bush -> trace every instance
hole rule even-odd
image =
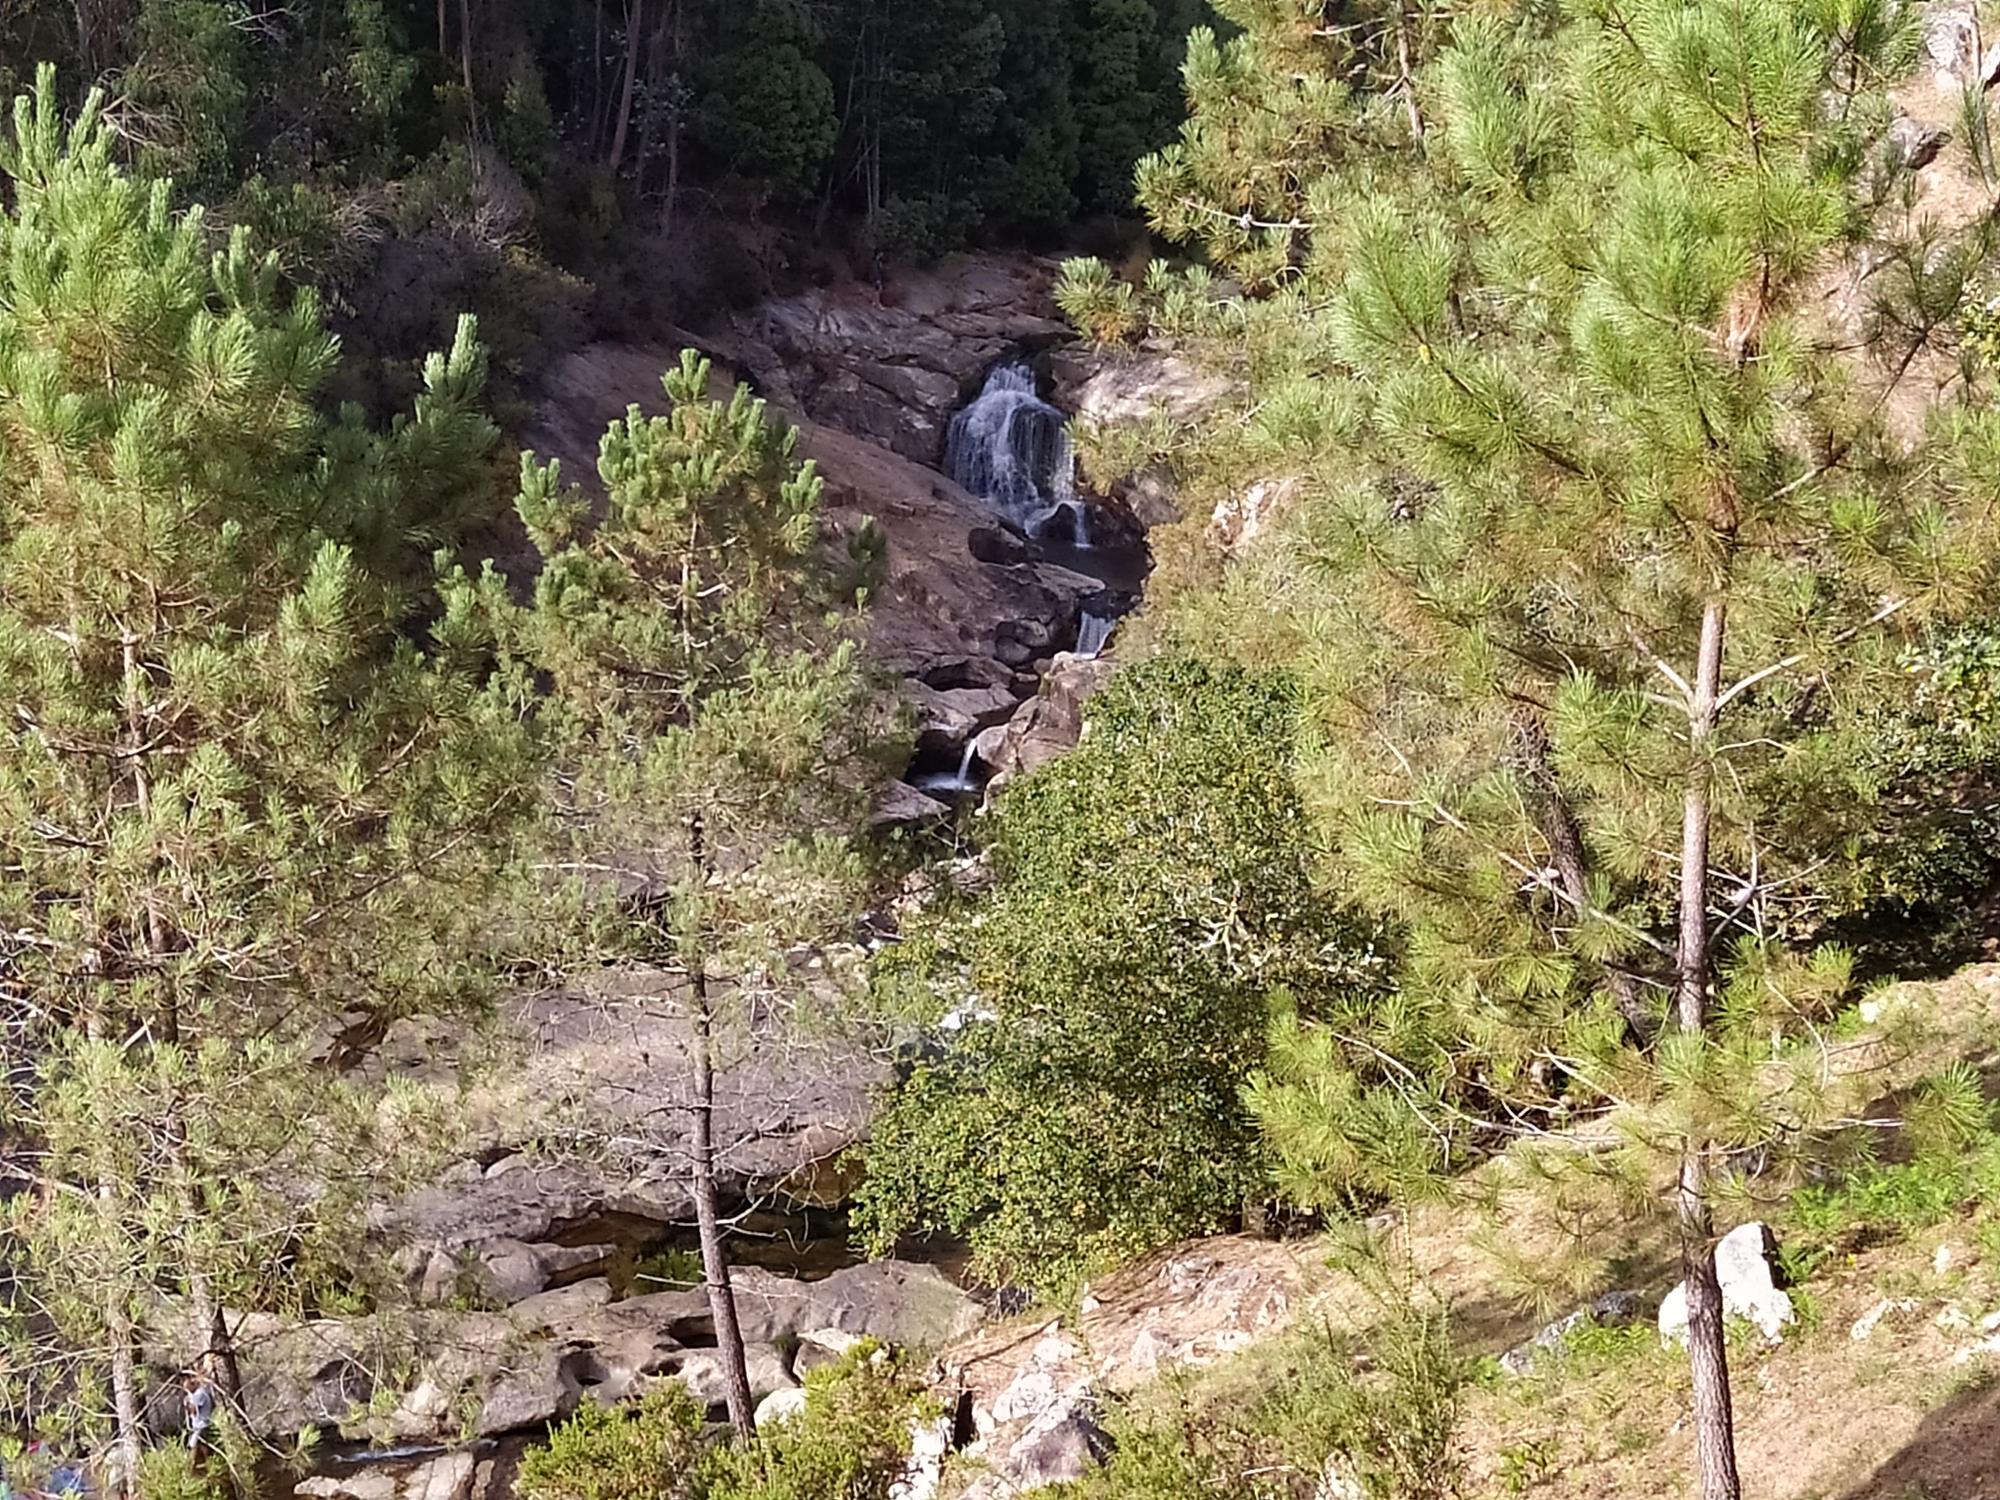
[[[800,1415],[760,1432],[742,1447],[706,1441],[702,1408],[676,1380],[655,1386],[638,1405],[607,1408],[589,1402],[551,1433],[548,1445],[525,1455],[516,1487],[524,1500],[886,1500],[903,1470],[913,1423],[935,1413],[921,1389],[880,1346],[865,1340],[840,1361],[806,1377],[807,1405]]]
[[[877,1116],[860,1197],[860,1225],[879,1247],[910,1230],[967,1235],[979,1274],[1059,1294],[1110,1259],[1224,1225],[1266,1190],[1265,1162],[1241,1090],[1264,1059],[1271,996],[1282,990],[1310,1013],[1327,997],[1376,984],[1369,930],[1313,885],[1306,816],[1289,777],[1297,717],[1284,680],[1167,657],[1127,670],[1091,704],[1090,730],[1076,752],[1007,791],[995,816],[991,899],[932,921],[878,967],[878,994],[914,993],[935,1015],[961,1005],[994,1017],[964,1030],[949,1053],[918,1066]]]
[[[1385,1289],[1384,1319],[1363,1345],[1331,1330],[1294,1335],[1279,1372],[1260,1368],[1254,1396],[1236,1400],[1226,1391],[1200,1406],[1185,1401],[1166,1418],[1113,1418],[1117,1447],[1102,1470],[1053,1493],[1063,1500],[1315,1500],[1322,1495],[1357,1493],[1369,1500],[1445,1500],[1458,1494],[1463,1470],[1457,1423],[1466,1368],[1453,1349],[1446,1309],[1400,1285]]]
[[[704,1500],[707,1494],[704,1471],[707,1455],[702,1432],[703,1412],[685,1388],[671,1380],[653,1388],[637,1406],[607,1408],[587,1401],[570,1420],[552,1430],[547,1447],[530,1450],[523,1459],[516,1486],[523,1500]]]
[[[756,1441],[745,1448],[718,1450],[705,1500],[888,1500],[905,1467],[913,1423],[936,1414],[926,1397],[889,1354],[871,1341],[863,1341],[837,1364],[806,1376],[807,1403],[802,1414],[758,1434]]]

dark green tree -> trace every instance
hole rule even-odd
[[[738,8],[722,26],[712,58],[704,67],[706,89],[701,108],[701,137],[707,148],[733,171],[769,181],[782,195],[799,196],[814,187],[839,134],[833,86],[816,57],[821,35],[808,9],[796,0],[760,0],[756,5]]]
[[[1065,6],[1041,0],[1003,0],[994,7],[1006,31],[999,73],[1001,96],[991,136],[982,149],[987,161],[979,186],[979,208],[987,222],[1007,230],[1043,233],[1061,229],[1073,216],[1077,205],[1078,127],[1071,86],[1074,27],[1069,24]]]

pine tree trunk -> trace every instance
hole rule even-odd
[[[460,56],[462,83],[467,97],[469,134],[476,139],[478,132],[478,109],[475,92],[472,53],[472,22],[470,10],[471,0],[459,0],[461,37],[460,42]]]
[[[134,1351],[134,1331],[119,1293],[114,1289],[107,1298],[107,1332],[111,1342],[109,1361],[115,1428],[114,1450],[119,1469],[118,1492],[132,1500],[137,1500],[142,1427]]]
[[[1583,911],[1589,899],[1588,867],[1582,833],[1549,759],[1549,745],[1545,728],[1535,711],[1523,710],[1514,717],[1522,741],[1528,779],[1541,796],[1540,824],[1549,846],[1551,861],[1565,895],[1577,913]],[[1607,989],[1637,1044],[1649,1045],[1660,1029],[1660,1020],[1639,979],[1612,963],[1602,965]]]
[[[622,82],[607,165],[615,173],[621,165],[624,157],[634,99],[641,38],[643,31],[643,0],[632,0],[628,16],[626,52]]]
[[[746,1355],[720,1224],[716,1194],[714,1018],[707,977],[705,944],[699,944],[689,966],[693,1005],[695,1095],[691,1126],[691,1166],[699,1243],[719,1358],[722,1364],[730,1423],[740,1438],[748,1439],[754,1434],[754,1407],[748,1381]],[[699,813],[689,821],[690,859],[705,878],[709,870],[705,822]]]
[[[1409,17],[1406,0],[1398,0],[1396,7],[1397,54],[1400,77],[1399,81],[1408,120],[1415,142],[1422,147],[1426,138],[1425,124],[1414,78],[1415,67]]]
[[[1688,1335],[1699,1473],[1703,1500],[1740,1500],[1721,1292],[1717,1281],[1713,1228],[1706,1197],[1706,1141],[1685,1141],[1675,1196],[1689,1318]],[[1712,969],[1707,895],[1711,815],[1709,745],[1717,719],[1727,606],[1718,593],[1705,603],[1689,719],[1690,761],[1684,809],[1676,1009],[1680,1029],[1692,1033],[1703,1029]]]
[[[448,0],[437,0],[436,15],[437,44],[441,59],[449,59],[450,54],[448,30]]]
[[[125,1266],[100,1289],[100,1309],[109,1346],[107,1360],[113,1407],[113,1452],[118,1471],[116,1492],[130,1500],[136,1500],[143,1432],[134,1353],[135,1336],[125,1295]],[[114,1171],[110,1160],[99,1160],[94,1190],[103,1245],[129,1251],[129,1239],[123,1223]],[[86,958],[86,969],[93,975],[103,973],[101,952],[95,945]],[[85,1024],[92,1041],[101,1040],[102,1026],[94,1012]]]
[[[705,979],[698,975],[695,981],[696,1097],[692,1128],[693,1185],[699,1241],[720,1360],[722,1364],[730,1422],[739,1436],[747,1439],[754,1433],[754,1407],[748,1381],[746,1356],[717,1209],[713,1131],[715,1077],[711,1014]]]

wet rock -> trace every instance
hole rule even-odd
[[[1780,1342],[1796,1315],[1790,1297],[1776,1284],[1776,1242],[1767,1225],[1754,1221],[1731,1230],[1716,1246],[1716,1267],[1726,1317],[1743,1317],[1757,1327],[1769,1343]],[[1676,1343],[1686,1339],[1688,1320],[1686,1282],[1677,1284],[1664,1300],[1657,1316],[1662,1339]]]
[[[892,673],[907,673],[952,655],[1003,656],[1001,643],[1039,634],[1040,640],[1027,654],[1002,657],[1015,667],[1074,637],[1076,600],[1098,587],[1096,581],[1046,562],[982,563],[970,559],[970,532],[1000,525],[994,510],[927,466],[938,454],[926,451],[917,462],[866,428],[889,417],[849,413],[862,427],[847,431],[838,420],[813,420],[818,373],[809,363],[798,366],[795,380],[775,350],[747,350],[725,333],[684,339],[756,372],[761,385],[799,426],[799,455],[814,461],[825,483],[824,514],[836,547],[870,517],[887,545],[886,567],[871,597],[867,643],[873,659]],[[664,410],[658,375],[677,360],[678,341],[656,345],[602,343],[570,354],[548,373],[525,441],[539,453],[562,459],[566,473],[593,487],[601,432],[635,400],[650,414]],[[994,358],[1056,326],[994,310],[972,334],[973,347],[951,357],[974,384]],[[955,385],[949,401],[905,432],[904,449],[941,447],[944,424],[964,393]],[[524,544],[524,556],[498,559],[519,577],[530,577],[536,558]],[[946,321],[938,337],[954,339],[966,324]]]
[[[1003,688],[1019,692],[1022,682],[1021,674],[992,657],[960,656],[943,657],[911,674],[928,687],[945,691],[970,688]],[[1032,682],[1027,690],[1033,691]]]
[[[1027,562],[1035,557],[1035,549],[1029,541],[1012,530],[996,526],[973,527],[968,533],[967,542],[969,552],[978,562],[1005,565]]]
[[[993,363],[1024,345],[1055,343],[1070,335],[1052,301],[1050,268],[1035,261],[953,256],[933,269],[899,272],[883,287],[852,281],[765,302],[731,319],[736,355],[777,398],[815,420],[868,438],[908,458],[929,464],[938,460],[949,415]]]
[[[1131,513],[1145,532],[1171,524],[1181,519],[1182,508],[1177,484],[1171,472],[1161,465],[1148,465],[1115,481],[1110,488],[1113,494]]]
[[[975,754],[990,769],[989,791],[1068,753],[1080,741],[1084,724],[1084,704],[1109,681],[1117,669],[1113,661],[1105,657],[1080,657],[1066,651],[1053,658],[1037,696],[1022,704],[1004,725],[983,732],[975,742]]]
[[[1010,686],[969,687],[940,690],[919,682],[906,684],[905,695],[919,717],[918,752],[945,756],[956,752],[984,729],[1006,722],[1015,711],[1020,701]]]

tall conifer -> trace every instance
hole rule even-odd
[[[203,1363],[227,1398],[236,1382],[228,1305],[279,1304],[311,1293],[301,1275],[323,1234],[346,1232],[340,1177],[364,1114],[330,1081],[308,1084],[309,1055],[334,1017],[356,1007],[382,1014],[466,998],[465,929],[485,864],[473,843],[514,813],[524,750],[508,695],[459,670],[464,602],[448,596],[431,653],[398,636],[406,602],[363,559],[405,562],[406,540],[473,483],[494,431],[476,410],[485,365],[467,324],[450,354],[432,359],[416,414],[385,435],[321,417],[314,403],[337,354],[311,297],[280,295],[276,268],[239,233],[214,250],[200,214],[169,211],[169,187],[121,172],[96,97],[66,126],[46,69],[0,152],[12,198],[0,225],[0,449],[0,829],[0,1014],[7,1064],[6,1165],[33,1187],[9,1203],[8,1405],[37,1422],[110,1438],[118,1487],[134,1484],[147,1391],[137,1357],[141,1321],[179,1305]]]
[[[1242,37],[1192,43],[1184,140],[1139,168],[1140,198],[1163,231],[1195,240],[1261,298],[1189,311],[1189,284],[1156,275],[1148,293],[1183,326],[1228,332],[1249,349],[1258,402],[1242,443],[1261,463],[1297,465],[1306,495],[1284,541],[1240,571],[1237,598],[1275,601],[1284,648],[1308,676],[1325,748],[1302,767],[1353,892],[1394,912],[1409,933],[1401,1002],[1434,1012],[1460,1045],[1434,1076],[1395,1086],[1420,1105],[1466,1089],[1511,1107],[1482,1143],[1476,1114],[1440,1110],[1434,1168],[1530,1125],[1623,1101],[1622,1159],[1677,1220],[1687,1281],[1701,1484],[1709,1500],[1738,1494],[1710,1200],[1721,1186],[1840,1115],[1821,1052],[1794,1045],[1845,991],[1847,956],[1810,946],[1795,904],[1880,784],[1863,716],[1898,691],[1901,645],[1928,622],[1973,609],[1996,555],[1983,489],[1945,489],[1883,439],[1881,386],[1819,316],[1822,280],[1871,223],[1870,147],[1888,119],[1868,80],[1891,75],[1905,42],[1895,6],[1754,0],[1596,0],[1453,17],[1414,2],[1336,9],[1321,0],[1227,0]],[[1350,1066],[1308,1028],[1257,1098],[1281,1154],[1348,1167],[1354,1093],[1310,1072]],[[1084,321],[1125,322],[1133,295],[1079,269],[1067,300]]]

